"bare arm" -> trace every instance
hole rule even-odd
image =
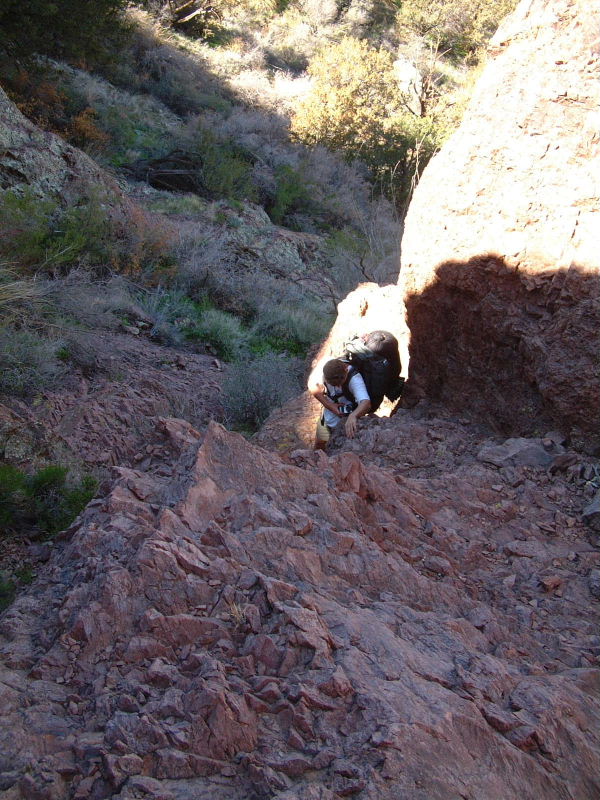
[[[338,404],[333,401],[326,393],[324,384],[314,384],[309,386],[309,390],[312,395],[316,399],[326,408],[338,416],[342,416]]]
[[[357,407],[348,417],[345,424],[346,435],[350,438],[354,438],[357,428],[357,422],[359,418],[367,414],[371,408],[371,401],[367,399],[360,402]]]

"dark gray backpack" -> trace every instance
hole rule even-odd
[[[386,331],[375,331],[365,337],[364,341],[358,337],[346,343],[344,360],[348,361],[354,369],[361,374],[371,401],[371,411],[377,411],[385,395],[393,401],[399,398],[404,381],[399,375],[401,366],[399,356],[397,339],[390,333]]]

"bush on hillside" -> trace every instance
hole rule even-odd
[[[343,152],[348,160],[359,159],[366,163],[384,191],[391,195],[398,194],[398,201],[404,201],[409,194],[415,173],[424,167],[436,147],[434,119],[419,116],[409,109],[403,100],[393,68],[393,58],[387,50],[371,48],[367,42],[349,37],[321,51],[310,64],[309,71],[313,84],[310,94],[298,109],[292,121],[292,133],[299,140],[309,145],[322,144],[329,148]]]
[[[31,475],[26,474],[8,464],[0,465],[0,528],[2,532],[18,529],[51,536],[66,528],[92,499],[97,489],[97,482],[92,476],[86,476],[78,481],[68,481],[68,468],[58,465],[50,465]]]
[[[55,199],[38,197],[31,191],[6,190],[0,199],[0,229],[3,234],[0,244],[0,255],[14,264],[17,270],[30,274],[40,271],[53,276],[64,275],[77,266],[96,272],[105,274],[113,270],[133,274],[150,267],[163,269],[172,264],[170,232],[165,226],[132,205],[126,218],[111,217],[108,205],[102,195],[81,197],[77,203],[65,208]]]
[[[26,396],[45,388],[49,388],[58,377],[61,371],[61,364],[56,355],[61,343],[53,340],[36,331],[19,330],[9,324],[0,326],[0,392],[9,395]]]
[[[209,344],[218,356],[227,361],[231,361],[241,353],[247,341],[247,334],[244,330],[241,322],[238,318],[231,314],[215,308],[209,307],[200,312],[194,324],[186,328],[185,333],[188,339]]]
[[[291,215],[295,212],[308,211],[315,205],[313,200],[314,192],[299,172],[287,165],[280,165],[275,170],[275,180],[276,184],[275,195],[272,202],[267,209],[269,216],[274,223],[279,225],[287,221],[289,225]],[[293,224],[288,226],[293,228]]]
[[[65,58],[77,58],[106,55],[109,44],[123,28],[122,15],[128,4],[126,0],[61,0],[29,0],[25,3],[20,0],[3,0],[0,10],[0,48],[18,57],[29,56],[36,53]]]
[[[298,361],[272,352],[268,352],[254,359],[236,363],[229,368],[223,382],[222,394],[226,420],[231,425],[249,426],[254,430],[258,429],[273,409],[281,405],[287,400],[301,392],[301,386],[298,374]]]
[[[487,43],[498,27],[502,19],[515,8],[518,0],[488,0],[484,2],[477,0],[403,0],[397,18],[397,23],[401,33],[411,32],[429,42],[436,50],[450,57],[455,61],[467,60],[471,61],[476,60],[477,54]]]

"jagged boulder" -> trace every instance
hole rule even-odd
[[[130,205],[114,180],[89,157],[81,151],[67,143],[57,135],[43,131],[27,119],[9,99],[0,87],[0,190],[14,189],[21,191],[27,189],[41,197],[52,197],[66,204],[73,202],[82,196],[101,195],[102,201],[108,202],[124,215]]]
[[[428,166],[411,202],[403,236],[400,280],[411,334],[411,380],[422,392],[463,407],[471,406],[512,434],[534,430],[543,420],[568,430],[590,449],[600,443],[597,422],[600,415],[600,364],[598,357],[600,318],[600,192],[597,181],[599,146],[596,114],[600,100],[600,60],[597,48],[600,8],[566,0],[522,2],[500,28],[491,44],[490,57],[460,128]]]

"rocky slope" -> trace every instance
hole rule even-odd
[[[302,448],[317,409],[304,396],[270,419],[255,446],[208,419],[218,380],[212,359],[195,355],[159,365],[150,344],[144,361],[132,336],[112,340],[132,367],[119,386],[98,374],[92,382],[83,376],[69,397],[48,395],[40,412],[70,448],[80,447],[86,459],[116,463],[107,489],[56,542],[33,548],[39,575],[0,618],[0,800],[214,800],[334,800],[338,798],[436,800],[591,800],[600,794],[600,638],[597,631],[600,572],[598,547],[600,464],[577,445],[593,440],[594,382],[585,330],[594,335],[596,268],[580,254],[581,270],[545,273],[563,265],[548,241],[552,264],[510,262],[511,250],[490,237],[483,253],[474,232],[458,252],[461,218],[481,232],[499,218],[499,229],[508,230],[509,190],[503,203],[490,198],[487,227],[475,214],[446,214],[447,238],[431,235],[432,256],[416,256],[414,227],[407,237],[402,287],[364,287],[346,300],[319,357],[335,353],[348,334],[386,326],[398,334],[411,375],[405,405],[393,416],[361,420],[357,439],[338,443],[328,456]],[[521,28],[497,59],[517,51],[541,59],[527,30],[538,16],[537,43],[569,30],[573,52],[587,41],[587,18],[577,3],[532,1],[520,9]],[[194,389],[200,429],[162,414],[160,395],[170,383],[177,396]],[[460,415],[418,397],[425,391],[462,407]],[[7,411],[8,439],[15,446],[19,420]],[[529,430],[528,437],[498,437],[500,428]],[[563,426],[541,427],[558,419],[579,436],[574,445]],[[418,193],[408,225],[415,225],[423,201]],[[402,314],[401,291],[406,292],[410,341]],[[578,204],[584,228],[588,205]]]
[[[34,405],[12,399],[9,407],[0,403],[0,455],[9,462],[23,467],[50,462],[72,463],[89,470],[116,465],[146,468],[151,464],[152,440],[160,415],[190,418],[200,430],[213,418],[221,418],[222,411],[219,397],[222,367],[218,359],[154,344],[145,336],[96,331],[80,338],[88,347],[80,356],[80,366],[71,368],[59,385],[42,393]]]
[[[363,425],[358,439],[333,455],[296,450],[288,463],[211,423],[203,438],[184,422],[164,419],[160,426],[166,471],[156,464],[144,472],[120,467],[107,498],[95,501],[54,546],[43,576],[2,616],[0,688],[4,720],[1,733],[0,792],[1,798],[232,798],[329,799],[352,796],[364,798],[591,798],[600,790],[597,605],[600,591],[597,551],[588,542],[581,519],[590,462],[564,450],[559,436],[497,445],[485,429],[424,406]]]
[[[597,165],[600,148],[597,126],[600,67],[597,36],[600,8],[572,0],[522,2],[493,38],[491,55],[461,127],[427,168],[417,188],[406,219],[400,280],[411,334],[411,379],[427,394],[495,418],[505,431],[534,430],[540,415],[570,430],[590,450],[600,444],[597,421],[600,414],[600,364],[598,357],[600,318],[600,190]]]

